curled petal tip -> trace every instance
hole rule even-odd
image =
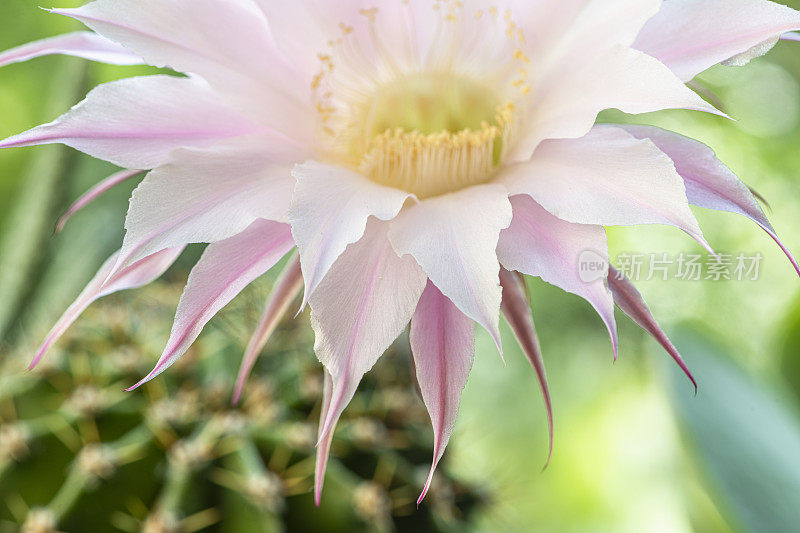
[[[138,382],[134,385],[125,389],[125,392],[131,392],[137,389],[142,385],[148,381],[149,381],[149,377],[146,377]]]
[[[427,494],[430,488],[430,486],[432,482],[432,472],[431,475],[426,482],[426,484],[416,502],[417,509],[418,508],[419,508]]]

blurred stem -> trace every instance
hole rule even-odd
[[[65,516],[78,500],[89,483],[92,478],[75,465],[70,470],[67,478],[53,499],[47,507],[58,523]]]
[[[7,219],[6,232],[0,236],[0,287],[4,287],[4,296],[0,304],[0,337],[11,341],[9,333],[33,288],[45,255],[43,251],[48,249],[47,242],[52,234],[52,214],[64,189],[62,179],[67,173],[72,154],[62,147],[51,146],[37,149],[37,153],[30,169],[26,174],[23,187]],[[84,62],[63,62],[53,77],[56,81],[52,90],[53,98],[45,108],[46,116],[57,115],[70,107],[83,94],[87,81],[87,68]]]

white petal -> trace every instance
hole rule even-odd
[[[224,105],[206,83],[199,79],[164,76],[149,76],[125,79],[99,86],[90,92],[86,99],[57,120],[1,141],[0,148],[62,143],[125,168],[148,169],[162,164],[173,150],[183,147],[206,147],[222,140],[252,133],[259,129],[255,124]]]
[[[138,65],[143,63],[143,59],[118,44],[92,32],[80,31],[61,35],[32,42],[10,49],[0,53],[0,66],[27,61],[36,58],[49,55],[65,55],[117,65]]]
[[[496,185],[481,185],[443,196],[431,198],[404,210],[392,223],[389,239],[399,255],[410,254],[416,259],[436,286],[465,314],[485,328],[491,334],[499,348],[500,342],[498,325],[501,296],[499,281],[499,265],[495,251],[500,232],[511,223],[512,214],[507,192],[504,187]]]
[[[209,245],[191,273],[177,309],[175,320],[168,342],[154,370],[128,391],[133,389],[152,379],[164,371],[183,355],[200,334],[206,323],[248,285],[266,272],[294,247],[288,225],[270,221],[258,220],[242,233],[224,241]]]
[[[277,131],[299,139],[309,139],[313,132],[313,115],[307,99],[309,87],[277,50],[264,15],[251,0],[97,0],[84,6],[73,9],[55,9],[51,11],[77,19],[102,35],[120,43],[144,58],[148,63],[202,76],[239,108]]]
[[[497,249],[498,257],[504,268],[540,278],[547,282],[586,299],[597,311],[609,329],[616,358],[617,346],[617,333],[614,315],[614,301],[606,283],[609,261],[606,234],[602,226],[575,224],[556,218],[526,194],[510,198],[514,214],[511,225],[501,233]],[[582,276],[581,265],[588,257],[601,266],[603,270],[587,272]]]
[[[290,175],[293,159],[291,149],[284,154],[271,152],[282,148],[271,138],[258,136],[241,139],[206,150],[182,150],[173,154],[172,163],[152,171],[133,193],[125,225],[126,232],[118,267],[123,267],[139,258],[164,248],[182,244],[220,241],[238,234],[260,218],[283,222],[292,195],[293,180]]]
[[[686,199],[686,189],[671,160],[649,140],[640,140],[617,128],[598,126],[583,138],[571,140],[552,140],[542,144],[529,162],[511,166],[499,180],[506,184],[511,194],[527,194],[555,216],[569,222],[610,226],[617,225],[670,224],[682,229],[706,247],[707,244]]]
[[[473,361],[475,345],[474,340],[474,322],[463,313],[429,281],[421,297],[411,322],[410,341],[415,370],[422,397],[430,416],[434,433],[434,456],[432,466],[424,488],[416,504],[421,503],[430,487],[436,467],[443,455],[455,425],[462,392],[466,384]]]
[[[744,64],[752,58],[765,53],[775,44],[784,32],[800,29],[800,13],[781,4],[764,0],[670,0],[665,2],[659,13],[644,27],[634,46],[658,59],[672,69],[682,80],[687,81],[714,65],[731,60],[735,64]]]
[[[524,122],[524,130],[519,141],[509,156],[510,160],[526,161],[541,142],[547,139],[578,138],[589,132],[601,111],[614,108],[627,113],[639,114],[666,109],[690,109],[720,114],[717,110],[692,91],[666,67],[655,59],[636,50],[619,45],[590,56],[581,52],[560,59],[554,69],[542,74],[537,86],[533,88],[533,100]]]
[[[406,200],[413,195],[372,182],[361,175],[346,169],[310,161],[295,167],[292,173],[297,182],[288,216],[299,251],[306,288],[303,305],[321,282],[330,268],[348,245],[357,241],[363,236],[369,216],[374,216],[381,220],[390,220],[400,212]]]
[[[312,325],[316,335],[315,350],[318,357],[332,377],[332,400],[320,434],[321,441],[328,435],[355,392],[361,379],[408,324],[426,284],[426,275],[411,257],[398,257],[387,239],[387,223],[372,219],[363,238],[349,247],[336,262],[310,299]]]

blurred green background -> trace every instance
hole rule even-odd
[[[110,298],[76,324],[74,332],[51,353],[49,366],[31,374],[20,369],[51,324],[119,243],[130,184],[116,189],[74,218],[61,235],[53,236],[54,220],[83,190],[114,171],[111,166],[58,147],[0,151],[0,351],[4,360],[0,392],[0,531],[13,531],[32,516],[29,508],[58,506],[59,528],[68,531],[135,531],[144,524],[152,531],[169,531],[147,518],[167,509],[182,530],[268,531],[359,530],[582,532],[791,532],[800,525],[800,282],[779,249],[752,222],[734,215],[696,211],[708,239],[719,252],[765,255],[758,281],[640,281],[638,286],[694,372],[700,387],[697,397],[665,352],[620,313],[621,357],[614,365],[604,327],[585,302],[531,279],[530,291],[548,369],[556,415],[556,446],[553,461],[545,471],[546,423],[535,376],[505,327],[505,367],[483,333],[452,443],[439,474],[443,484],[417,512],[410,503],[422,482],[430,452],[431,431],[410,383],[402,340],[372,374],[337,434],[325,505],[312,512],[309,491],[312,447],[296,436],[315,424],[319,402],[301,392],[319,376],[306,317],[286,323],[257,369],[256,379],[280,414],[265,416],[258,396],[239,410],[212,403],[211,394],[229,394],[238,359],[272,279],[269,275],[222,313],[174,376],[125,396],[117,393],[154,362],[169,331],[169,319],[197,249],[193,249],[151,290]],[[735,122],[691,112],[661,113],[634,119],[684,133],[712,146],[724,162],[768,200],[771,220],[790,250],[800,251],[800,44],[782,42],[772,53],[743,69],[718,67],[700,77],[718,96]],[[0,70],[0,138],[54,119],[98,83],[151,71],[89,64],[77,59],[50,57]],[[78,28],[73,22],[44,12],[28,0],[0,2],[0,49]],[[647,227],[611,231],[612,252],[700,253],[695,244],[675,229]],[[231,429],[232,441],[215,437],[214,453],[197,461],[186,476],[170,444],[202,441],[217,417],[242,414],[248,430]],[[149,434],[137,446],[137,428],[155,424],[146,415],[158,401],[187,393],[196,412],[162,440]],[[100,469],[99,481],[75,477],[81,463],[71,459],[87,442],[115,442],[116,476]],[[102,409],[54,418],[88,385],[103,392]],[[254,472],[281,488],[251,494]],[[13,427],[29,431],[23,448],[9,449]],[[409,402],[398,407],[380,390],[386,388]],[[124,370],[114,364],[132,351],[136,361]],[[98,508],[98,497],[106,491],[115,496]],[[603,120],[633,120],[609,112]],[[58,5],[69,8],[81,2],[63,0]]]

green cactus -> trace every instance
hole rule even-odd
[[[22,346],[3,360],[0,371],[0,502],[0,531],[21,527],[26,532],[105,531],[189,532],[210,528],[221,531],[336,531],[375,530],[453,531],[462,529],[466,520],[485,500],[483,493],[448,476],[446,458],[427,501],[417,510],[415,501],[429,467],[432,442],[427,415],[414,389],[405,346],[401,341],[366,379],[335,436],[322,506],[315,511],[311,494],[315,444],[321,393],[321,369],[313,355],[311,333],[302,320],[286,320],[255,370],[240,407],[229,404],[236,368],[256,309],[254,302],[264,294],[268,281],[254,287],[212,324],[187,356],[170,371],[131,394],[123,391],[153,365],[179,294],[179,284],[164,281],[133,294],[115,295],[93,306],[34,372],[24,370],[34,346]]]

